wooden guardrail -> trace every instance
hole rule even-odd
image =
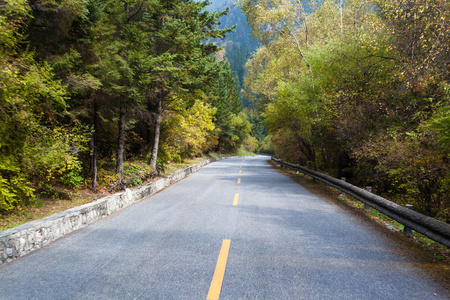
[[[284,162],[273,157],[272,158],[273,161],[280,165],[303,173],[323,182],[328,185],[338,189],[345,193],[350,195],[367,205],[375,209],[405,226],[410,228],[447,247],[450,247],[450,224],[446,223],[424,215],[394,203],[382,197],[338,179],[309,169],[303,166]]]

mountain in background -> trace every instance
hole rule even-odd
[[[208,1],[212,3],[207,7],[209,11],[216,11],[221,10],[222,7],[226,7],[227,5],[227,3],[229,3],[228,6],[232,4],[233,2],[233,0],[210,0]]]
[[[258,48],[258,43],[252,38],[251,33],[251,28],[247,24],[246,16],[241,10],[234,2],[234,0],[209,0],[213,3],[207,8],[211,11],[221,11],[227,8],[231,9],[227,15],[222,17],[218,20],[222,23],[218,28],[228,28],[236,25],[236,31],[228,34],[224,41],[220,40],[216,42],[222,46],[227,46],[238,45],[249,49],[250,53],[254,51]]]
[[[234,2],[234,0],[210,0],[211,4],[207,8],[211,11],[222,11],[229,7],[230,10],[228,15],[221,17],[220,20],[221,24],[218,28],[229,28],[236,25],[236,29],[234,33],[229,33],[224,40],[218,39],[214,41],[218,46],[223,46],[225,50],[222,54],[227,60],[229,63],[239,89],[241,96],[241,100],[244,107],[250,107],[251,103],[243,96],[243,81],[246,73],[245,68],[245,63],[256,50],[259,46],[257,41],[251,36],[251,29],[247,24],[246,16]]]

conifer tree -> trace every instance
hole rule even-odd
[[[147,97],[149,106],[156,108],[155,115],[154,141],[150,164],[154,168],[156,168],[160,136],[162,112],[167,103],[174,94],[190,93],[197,89],[205,89],[207,85],[212,83],[218,71],[215,60],[210,55],[219,49],[216,45],[203,43],[208,39],[222,38],[233,29],[217,30],[218,18],[227,12],[206,12],[207,1],[198,2],[169,0],[159,2],[154,14],[150,16],[149,24],[155,24],[155,29],[148,40],[148,46],[150,59],[147,71],[148,92]]]

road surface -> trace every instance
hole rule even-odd
[[[450,295],[444,284],[430,278],[417,262],[398,253],[401,245],[378,229],[365,223],[335,205],[312,194],[288,177],[271,168],[267,162],[268,157],[257,157],[228,159],[208,165],[197,173],[156,194],[122,210],[48,246],[0,268],[0,299],[227,299],[449,299]]]

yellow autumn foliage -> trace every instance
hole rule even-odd
[[[164,141],[162,144],[160,157],[162,161],[180,161],[186,157],[192,157],[200,154],[217,145],[217,138],[214,134],[215,126],[213,122],[213,118],[215,113],[215,108],[208,104],[203,102],[201,98],[195,99],[192,106],[178,113],[172,112],[167,112],[164,121],[163,128],[164,132],[163,137]],[[181,103],[181,99],[175,99],[172,104],[175,107]]]

